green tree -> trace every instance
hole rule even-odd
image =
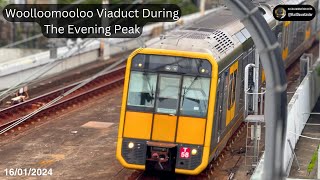
[[[0,9],[3,9],[8,3],[8,1],[6,0],[0,0]]]

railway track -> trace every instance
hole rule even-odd
[[[64,97],[60,100],[31,117],[27,119],[23,122],[24,124],[34,120],[38,120],[44,117],[54,115],[78,103],[80,103],[93,97],[98,96],[107,92],[115,87],[122,86],[124,78],[125,69],[125,65],[121,65],[106,73],[99,76],[87,84],[76,90],[70,94]],[[0,132],[9,127],[29,114],[35,111],[53,100],[68,91],[75,87],[84,81],[82,81],[70,85],[50,92],[40,96],[12,106],[7,108],[0,111]],[[14,132],[16,128],[20,129],[22,127],[18,126],[11,129],[11,132]],[[6,133],[2,133],[2,135],[8,135],[7,131]]]
[[[42,95],[48,92],[50,92],[72,84],[77,83],[91,77],[96,73],[106,68],[116,62],[126,58],[132,51],[126,51],[120,54],[117,54],[105,61],[99,61],[92,63],[86,64],[74,69],[68,71],[68,72],[52,76],[42,78],[38,80],[35,80],[27,84],[29,91],[28,90],[29,97],[34,98]],[[9,107],[13,105],[9,103],[13,97],[14,91],[10,91],[6,94],[12,94],[5,97],[0,97],[0,111]],[[15,92],[18,90],[17,88]]]

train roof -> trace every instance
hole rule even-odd
[[[207,15],[203,17],[191,24],[181,29],[170,32],[161,37],[161,41],[151,46],[151,48],[168,49],[185,51],[202,52],[209,53],[213,55],[217,61],[223,59],[228,53],[241,46],[242,42],[246,41],[247,39],[251,37],[248,31],[244,27],[244,26],[237,17],[233,16],[231,11],[225,7],[218,9]],[[272,13],[268,8],[265,16],[270,16],[266,18],[273,20]]]
[[[159,42],[151,46],[151,48],[167,49],[174,50],[209,53],[213,55],[218,63],[233,51],[234,51],[238,48],[241,48],[243,43],[251,37],[247,30],[237,17],[233,16],[231,11],[225,7],[221,7],[210,13],[200,18],[193,23],[178,30],[172,31],[162,36]],[[273,0],[266,2],[259,2],[258,5],[259,9],[271,28],[276,25],[276,21],[273,17],[273,13],[272,11],[274,7],[279,4],[299,4],[304,2],[304,0],[295,0],[285,1]]]

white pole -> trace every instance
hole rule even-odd
[[[205,1],[207,0],[201,0],[200,3],[200,11],[202,17],[205,13]]]
[[[53,38],[49,39],[49,42],[48,40],[50,47],[50,59],[54,59],[57,58],[58,51],[57,48],[57,40],[58,39]],[[53,10],[57,9],[57,0],[50,0],[49,3],[49,4],[53,4],[55,5],[51,5],[51,10]],[[50,22],[56,26],[58,25],[57,20],[53,20]]]
[[[260,76],[259,72],[260,66],[258,50],[256,48],[255,51],[255,59],[254,76],[254,93],[259,93],[259,74]],[[258,94],[255,94],[253,98],[254,98],[254,105],[253,103],[254,113],[256,115],[258,115]]]
[[[106,60],[110,58],[110,45],[107,41],[107,38],[100,38],[100,59],[102,60]],[[101,21],[101,26],[104,27],[109,26],[108,19],[106,18],[102,18]],[[103,9],[105,6],[103,6],[109,4],[109,0],[102,0],[102,5]]]

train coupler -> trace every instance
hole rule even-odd
[[[163,171],[174,172],[175,168],[176,160],[177,149],[177,145],[176,144],[172,144],[155,142],[147,142],[147,150],[146,167],[146,171]]]

